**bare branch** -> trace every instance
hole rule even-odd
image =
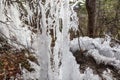
[[[7,25],[9,25],[5,22],[0,20],[0,23]]]

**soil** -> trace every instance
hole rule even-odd
[[[12,78],[12,80],[23,80],[22,75],[23,74],[22,71],[23,68],[30,72],[35,71],[35,69],[31,67],[30,63],[28,62],[31,61],[39,65],[37,60],[35,56],[34,57],[34,53],[30,52],[29,50],[25,49],[18,50],[14,48],[13,50],[13,47],[9,44],[4,40],[5,39],[0,38],[0,46],[1,44],[0,51],[0,80],[11,80],[11,76]]]

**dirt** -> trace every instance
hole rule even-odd
[[[22,70],[24,67],[27,71],[31,72],[36,70],[35,69],[31,67],[30,63],[28,62],[31,61],[39,65],[37,60],[36,57],[35,57],[33,52],[31,52],[27,49],[23,49],[19,50],[14,48],[3,39],[0,38],[0,43],[2,46],[0,48],[0,80],[11,80],[11,77],[14,77],[14,80],[16,79],[17,80],[23,80],[22,76],[23,72],[22,74]]]

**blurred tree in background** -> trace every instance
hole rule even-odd
[[[95,35],[96,21],[96,0],[86,0],[85,4],[86,2],[86,8],[88,15],[88,22],[87,29],[88,27],[87,32],[87,33],[89,37],[94,37]]]
[[[78,12],[77,10],[77,12],[79,19],[79,26],[80,32],[79,32],[82,36],[84,33],[84,36],[95,37],[103,37],[105,33],[106,34],[110,35],[110,36],[120,40],[120,0],[82,0],[79,5],[80,5],[79,10]]]

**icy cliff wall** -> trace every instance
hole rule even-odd
[[[69,4],[69,0],[44,0],[46,1],[40,0],[25,0],[27,1],[21,0],[12,1],[10,0],[1,0],[0,3],[0,34],[4,34],[11,44],[18,48],[27,48],[35,52],[39,61],[40,65],[41,66],[36,66],[33,64],[32,66],[36,68],[36,71],[33,73],[29,73],[25,71],[23,71],[25,80],[26,79],[30,79],[51,80],[80,80],[80,74],[78,66],[72,54],[69,50],[69,29],[72,27],[77,27],[77,19],[76,15],[72,10],[72,9]]]

